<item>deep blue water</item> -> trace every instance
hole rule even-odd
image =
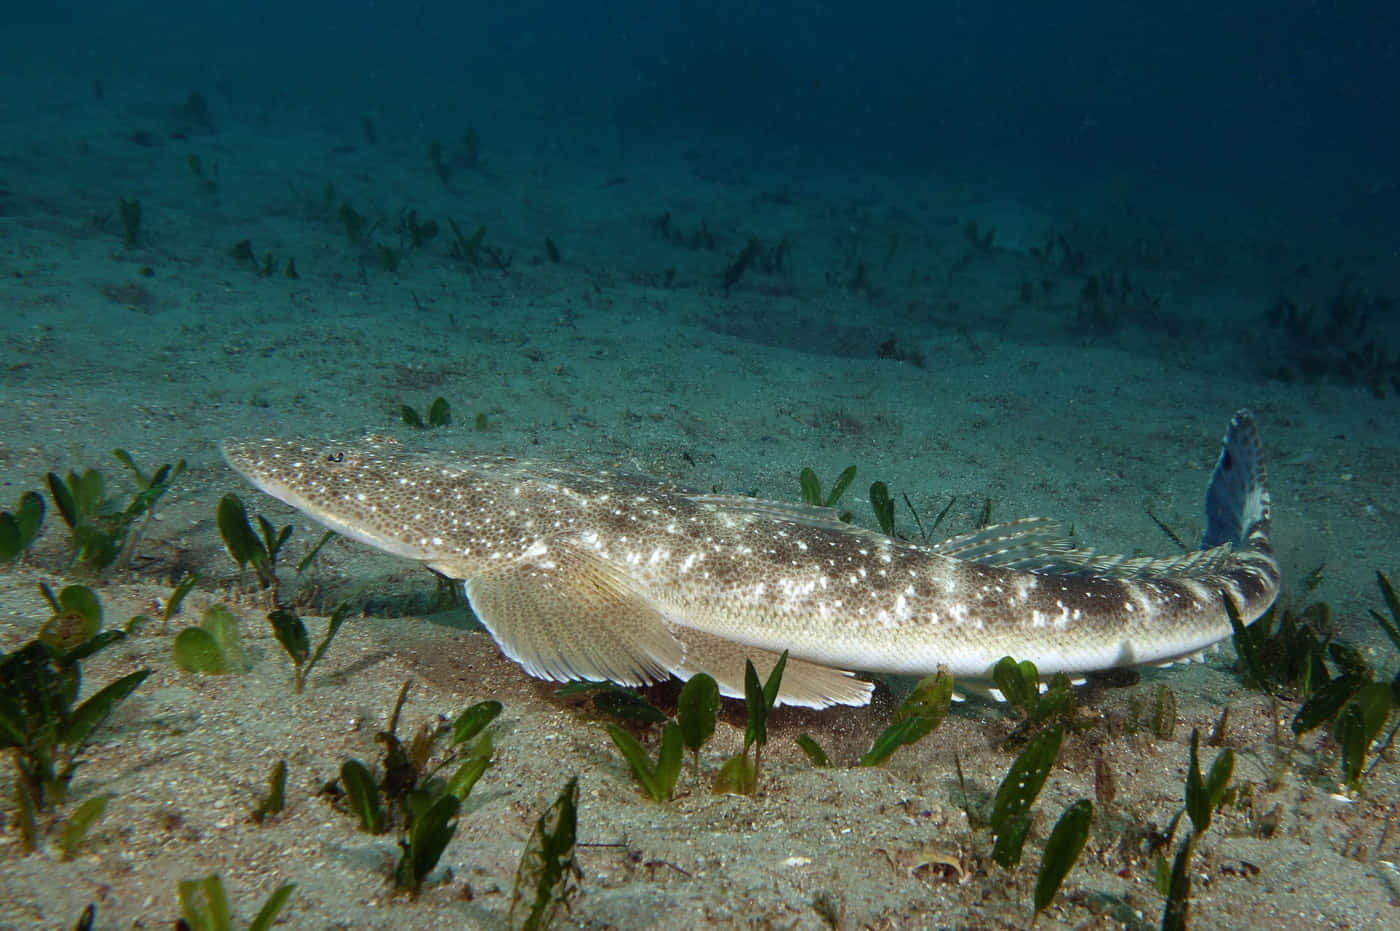
[[[1074,0],[1059,3],[715,2],[702,4],[604,3],[269,2],[249,0],[235,4],[69,2],[10,5],[6,46],[12,56],[34,55],[34,80],[55,65],[116,84],[123,80],[189,82],[192,69],[223,86],[275,97],[286,108],[325,120],[372,112],[386,125],[455,125],[507,98],[523,122],[612,123],[626,131],[667,134],[740,133],[762,146],[804,145],[854,165],[914,167],[934,153],[992,157],[1008,168],[1057,180],[1123,170],[1150,171],[1159,182],[1225,192],[1248,206],[1296,211],[1299,223],[1328,221],[1390,250],[1399,249],[1397,167],[1400,155],[1400,9],[1386,2],[1183,2],[1156,5]]]

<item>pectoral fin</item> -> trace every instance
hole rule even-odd
[[[468,579],[464,588],[474,611],[505,654],[532,675],[556,681],[583,680],[608,680],[631,687],[664,680],[682,668],[684,648],[670,633],[663,618],[606,565],[587,552],[562,541],[525,560]]]

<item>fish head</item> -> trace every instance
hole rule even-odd
[[[368,439],[349,444],[290,438],[227,440],[221,449],[228,464],[258,489],[294,507],[332,531],[394,555],[426,563],[455,578],[466,578],[478,559],[506,541],[518,547],[521,539],[500,523],[492,524],[489,471],[470,466],[458,467],[403,451],[392,439]]]

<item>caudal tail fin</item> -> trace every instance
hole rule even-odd
[[[1208,487],[1205,501],[1207,524],[1201,545],[1204,550],[1227,542],[1240,549],[1247,541],[1267,544],[1271,504],[1267,486],[1267,477],[1261,454],[1259,441],[1252,412],[1242,409],[1233,416],[1224,439],[1223,447]]]

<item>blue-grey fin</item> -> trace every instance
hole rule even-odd
[[[744,698],[745,660],[752,660],[761,681],[765,681],[780,657],[781,653],[748,646],[688,627],[670,625],[671,634],[684,644],[685,655],[682,667],[676,674],[685,679],[701,671],[714,677],[723,695],[734,698]],[[782,677],[777,703],[818,709],[836,705],[868,705],[873,689],[872,683],[854,677],[851,672],[789,657]]]
[[[1233,416],[1224,439],[1222,450],[1208,487],[1205,503],[1207,525],[1201,544],[1204,551],[1225,543],[1235,547],[1242,546],[1251,530],[1261,523],[1266,531],[1270,515],[1270,501],[1267,489],[1267,478],[1253,415],[1249,410],[1240,410]]]
[[[669,633],[664,617],[630,588],[626,580],[586,550],[555,540],[543,551],[523,561],[467,579],[465,589],[472,608],[506,656],[519,663],[530,675],[555,681],[606,680],[633,686],[664,680],[682,669],[684,646]]]

